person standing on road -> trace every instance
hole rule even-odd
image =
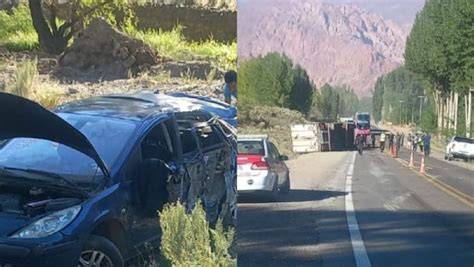
[[[424,136],[423,140],[424,152],[425,156],[427,156],[428,157],[430,153],[430,147],[431,137],[427,132]]]
[[[398,132],[397,132],[395,136],[394,135],[393,144],[392,144],[394,151],[395,149],[395,155],[398,155],[398,151],[400,147],[400,136]]]
[[[424,135],[422,134],[420,134],[418,142],[418,144],[420,148],[420,152],[424,153],[423,152],[423,147]]]
[[[223,89],[224,97],[224,101],[229,104],[231,104],[232,98],[233,96],[236,100],[237,98],[237,72],[233,70],[229,70],[231,71],[226,72],[224,76],[225,84]]]
[[[384,152],[385,144],[386,135],[385,132],[382,132],[380,136],[380,151],[383,152]]]
[[[413,135],[413,141],[411,145],[412,145],[412,149],[415,153],[416,151],[417,146],[418,148],[418,134],[416,133],[414,137]]]
[[[362,136],[361,135],[357,135],[356,138],[356,145],[360,156],[361,154],[362,156],[363,151],[364,141]]]
[[[393,146],[393,133],[389,133],[388,139],[389,137],[389,142],[388,146],[390,152],[391,151]]]

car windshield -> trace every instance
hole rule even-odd
[[[32,169],[57,174],[71,180],[77,184],[84,183],[90,183],[92,179],[103,174],[94,160],[88,156],[70,147],[47,140],[30,138],[14,138],[0,143],[0,166],[21,169]],[[99,155],[109,167],[114,164],[134,130],[136,126],[134,123],[122,120],[91,116],[71,114],[57,114],[62,118],[79,130],[87,137],[97,151]]]
[[[360,121],[368,121],[370,120],[370,116],[367,114],[358,114],[357,116],[357,120]]]
[[[264,155],[264,151],[263,142],[261,141],[250,141],[244,140],[246,141],[238,141],[238,151],[239,155]]]

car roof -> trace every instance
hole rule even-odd
[[[156,94],[147,91],[137,92],[138,93],[108,95],[89,98],[87,99],[70,102],[57,107],[54,112],[91,115],[141,121],[146,119],[153,115],[166,114],[170,112],[182,112],[199,111],[199,107],[192,103],[181,98],[162,94]]]

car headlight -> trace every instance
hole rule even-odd
[[[40,238],[48,236],[53,234],[61,230],[74,220],[81,210],[81,206],[74,206],[69,208],[55,212],[40,219],[23,228],[11,235],[12,238]]]

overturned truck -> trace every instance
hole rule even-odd
[[[231,123],[235,123],[235,109],[223,103],[181,94],[171,95],[143,92],[133,94],[104,96],[67,103],[57,108],[52,112],[29,100],[0,92],[0,243],[5,245],[0,251],[0,265],[11,264],[18,266],[88,266],[92,263],[101,266],[122,266],[126,260],[142,255],[148,247],[159,248],[160,239],[159,212],[167,202],[182,201],[190,211],[200,198],[205,208],[209,222],[213,225],[220,218],[228,225],[234,225],[236,218],[236,133]]]

